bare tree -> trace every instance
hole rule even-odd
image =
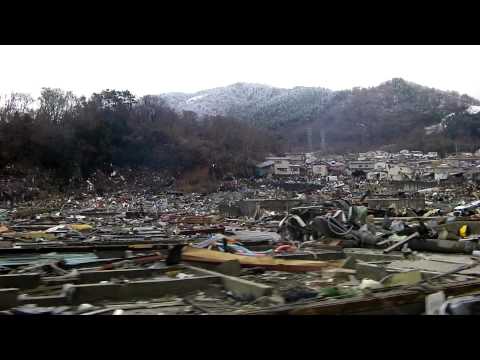
[[[41,96],[39,98],[40,105],[39,112],[40,114],[44,114],[48,118],[54,123],[60,123],[66,113],[72,111],[78,103],[79,99],[70,91],[65,92],[60,89],[46,88],[42,88]]]
[[[16,113],[27,113],[32,111],[32,106],[34,99],[29,94],[21,93],[12,93],[9,95],[5,95],[0,98],[1,103],[0,108],[0,120],[6,122]]]

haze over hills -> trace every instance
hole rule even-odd
[[[343,151],[377,147],[388,145],[430,147],[432,138],[446,135],[427,133],[425,128],[439,123],[448,115],[466,112],[469,107],[480,105],[480,101],[467,95],[462,95],[454,91],[441,91],[396,78],[374,87],[335,91],[319,87],[297,87],[290,89],[285,89],[256,84],[237,83],[229,86],[202,91],[192,94],[175,93],[160,95],[171,108],[177,111],[192,111],[200,116],[213,115],[233,117],[256,125],[274,130],[279,138],[294,148],[306,147],[307,141],[307,129],[311,129],[313,146],[317,148],[322,145],[322,134],[328,149],[336,151]]]

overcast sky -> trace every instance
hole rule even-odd
[[[375,86],[394,77],[400,77],[426,86],[465,93],[480,99],[480,46],[270,46],[266,45],[246,46],[83,46],[37,46],[0,46],[0,93],[26,92],[38,97],[41,87],[56,87],[72,91],[78,95],[89,95],[107,88],[120,90],[128,89],[136,95],[155,94],[178,91],[189,92],[241,82],[260,83],[278,87],[319,86],[336,90],[349,88]]]

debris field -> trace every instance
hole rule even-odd
[[[474,314],[480,299],[480,201],[463,186],[419,190],[401,197],[384,189],[380,197],[368,187],[343,181],[342,186],[331,184],[312,186],[245,181],[232,190],[206,194],[169,191],[113,192],[100,196],[90,193],[27,203],[5,204],[0,211],[0,310],[3,315],[39,314],[60,315],[152,315],[357,314]]]

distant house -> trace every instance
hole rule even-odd
[[[307,156],[306,158],[306,154],[302,153],[294,153],[290,154],[286,154],[285,158],[289,159],[292,164],[297,165],[302,165],[306,162]]]
[[[288,157],[267,157],[265,162],[273,161],[273,175],[286,176],[296,176],[300,175],[300,171],[301,165],[297,163],[301,161],[297,159],[292,160]]]
[[[274,175],[287,176],[296,176],[300,175],[300,170],[301,166],[299,165],[293,165],[289,163],[285,163],[287,164],[275,164],[274,167]]]
[[[274,161],[270,160],[269,160],[267,161],[266,161],[256,165],[256,175],[260,177],[268,177],[274,174]]]
[[[374,170],[375,164],[375,162],[370,160],[357,160],[353,161],[350,161],[348,167],[350,171],[361,170],[365,172],[366,174],[366,172]]]

